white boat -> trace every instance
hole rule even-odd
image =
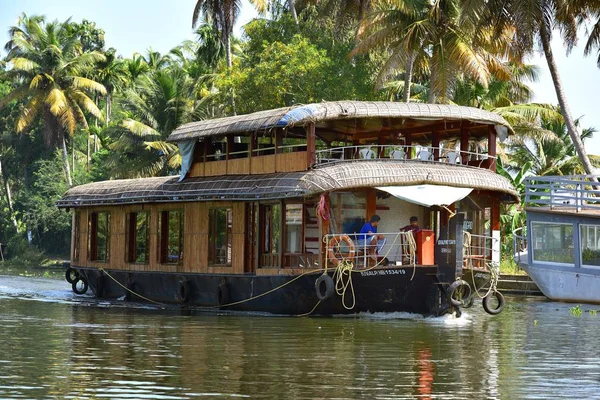
[[[515,259],[538,286],[544,295],[552,300],[569,302],[600,303],[600,187],[597,176],[579,175],[577,176],[551,176],[529,177],[526,182],[527,245],[528,249],[524,251],[523,240],[516,240]]]

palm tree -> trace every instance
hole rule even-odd
[[[586,173],[593,174],[593,168],[582,141],[571,113],[559,74],[557,66],[550,43],[553,31],[558,30],[561,34],[569,52],[577,41],[577,33],[579,25],[589,15],[590,7],[592,12],[598,12],[597,2],[582,0],[557,0],[551,1],[529,0],[479,0],[478,11],[481,15],[486,17],[486,22],[498,30],[510,28],[514,29],[514,47],[523,55],[531,52],[536,42],[541,44],[551,75],[562,114],[570,137]],[[595,38],[594,30],[591,35],[588,50],[598,44]]]
[[[413,67],[416,61],[429,71],[430,89],[428,102],[434,102],[439,95],[446,102],[456,82],[456,78],[465,75],[486,87],[493,73],[505,79],[510,74],[502,60],[509,52],[509,38],[506,30],[500,31],[497,35],[485,34],[479,27],[478,15],[465,8],[460,0],[442,0],[433,2],[428,0],[394,0],[378,3],[373,11],[363,20],[359,42],[351,55],[369,51],[375,47],[388,48],[390,55],[380,72],[380,82],[385,81],[385,76],[400,66],[405,66],[405,88],[410,88]],[[406,92],[405,100],[409,99]]]
[[[239,15],[241,7],[241,0],[197,0],[192,17],[192,27],[195,28],[199,20],[201,14],[206,22],[211,23],[220,34],[226,49],[226,58],[228,68],[232,67],[231,48],[231,36],[233,32],[233,28]],[[261,14],[265,12],[267,7],[267,0],[249,0]]]
[[[193,110],[193,82],[182,68],[174,65],[166,69],[153,71],[136,86],[125,91],[122,96],[120,105],[127,116],[119,125],[108,127],[107,132],[115,141],[108,147],[112,150],[108,163],[113,170],[113,176],[123,178],[165,175],[171,172],[180,165],[181,159],[176,145],[166,142],[167,137],[177,126],[190,121]]]
[[[73,185],[69,166],[65,135],[73,135],[78,125],[87,128],[86,111],[102,121],[102,114],[93,100],[89,97],[90,93],[106,94],[105,86],[93,80],[83,76],[99,62],[105,60],[105,56],[96,51],[83,51],[79,40],[68,32],[68,21],[64,23],[45,23],[44,18],[37,16],[29,17],[23,13],[17,26],[10,28],[11,37],[5,48],[8,52],[7,60],[11,68],[6,74],[16,86],[9,94],[0,100],[0,109],[14,100],[24,100],[25,103],[17,120],[16,132],[23,132],[41,119],[43,126],[43,133],[46,145],[52,146],[60,142],[62,146],[64,166],[68,184]]]
[[[541,118],[540,124],[541,130],[546,131],[547,134],[533,136],[529,135],[518,134],[510,138],[505,145],[506,162],[505,168],[517,173],[523,165],[531,165],[527,173],[540,176],[547,175],[567,175],[580,174],[584,172],[583,164],[577,155],[575,147],[569,136],[568,129],[560,113],[558,118]],[[582,141],[592,137],[595,132],[595,128],[587,128],[582,131],[581,137]],[[600,166],[600,157],[592,156],[591,161],[595,167]],[[575,120],[575,124],[579,127],[579,120]],[[555,107],[557,115],[559,110]]]

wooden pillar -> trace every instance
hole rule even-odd
[[[405,137],[405,143],[406,149],[405,147],[406,153],[406,159],[411,159],[412,157],[412,135],[410,134],[406,134]]]
[[[501,241],[500,230],[501,227],[500,222],[500,201],[495,195],[492,199],[490,211],[490,225],[492,237],[492,253],[491,257],[493,266],[499,266],[501,256],[500,252],[501,246],[500,239]]]
[[[440,154],[440,134],[438,131],[434,131],[433,134],[432,140],[433,154],[433,160],[435,161],[439,160]]]
[[[327,220],[323,219],[320,215],[318,215],[319,225],[319,236],[320,240],[319,251],[319,259],[322,266],[326,266],[327,261],[326,256],[327,251],[326,250],[327,243],[323,241],[324,236],[330,234],[330,227],[331,217]],[[329,211],[330,217],[332,212],[331,207],[331,200],[329,194],[324,194],[326,206]]]
[[[307,141],[306,139],[307,147],[307,168],[309,168],[316,163],[316,141],[315,124],[311,123],[306,127]]]
[[[469,159],[469,155],[467,153],[469,149],[468,138],[469,140],[469,132],[467,128],[463,127],[461,127],[461,138],[460,143],[461,159],[461,163],[466,165]]]
[[[497,152],[496,143],[496,131],[494,125],[488,125],[488,149],[489,169],[495,172],[496,170],[496,156]]]
[[[282,150],[283,142],[283,133],[282,129],[276,128],[275,131],[275,149],[274,154],[279,154],[283,152]]]
[[[226,158],[224,159],[229,160],[230,158],[230,153],[232,152],[234,140],[234,136],[231,134],[226,136],[226,142],[227,140],[226,147]]]
[[[376,214],[376,189],[370,188],[368,190],[367,188],[366,205],[366,215],[365,220],[368,221],[372,216]]]

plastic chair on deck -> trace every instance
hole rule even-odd
[[[376,158],[376,154],[375,151],[372,150],[371,147],[366,147],[359,150],[359,155],[361,159],[374,159]]]
[[[403,148],[396,148],[391,152],[390,157],[394,159],[404,159],[406,158],[406,154]]]

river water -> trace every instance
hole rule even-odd
[[[507,298],[507,306],[499,316],[486,315],[479,301],[461,317],[424,318],[408,314],[381,314],[350,317],[308,318],[249,315],[189,314],[141,305],[129,305],[119,301],[99,303],[90,297],[73,295],[68,284],[62,280],[0,275],[0,398],[74,398],[173,399],[202,398],[371,399],[419,398],[453,399],[479,398],[600,398],[600,315],[594,315],[594,306],[581,305],[581,316],[573,315],[572,305],[548,302],[542,299]]]

